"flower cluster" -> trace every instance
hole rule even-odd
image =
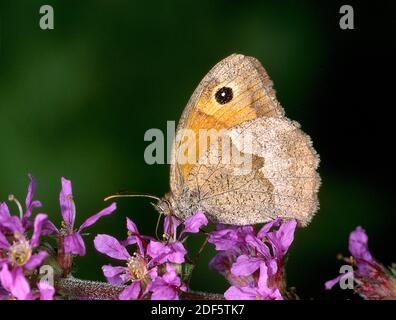
[[[297,224],[295,220],[290,220],[285,222],[280,219],[275,220],[266,224],[257,232],[253,226],[243,226],[239,227],[233,226],[218,225],[216,230],[209,235],[208,241],[215,245],[216,250],[221,251],[210,261],[210,267],[225,276],[231,285],[224,295],[226,299],[235,300],[259,299],[262,300],[279,300],[283,299],[282,293],[285,291],[283,280],[283,264],[284,258],[294,238],[294,232]]]
[[[118,298],[122,300],[149,299],[156,300],[175,300],[179,299],[180,293],[187,291],[187,286],[182,282],[183,274],[183,265],[186,261],[186,257],[187,251],[183,245],[183,241],[188,233],[198,233],[200,228],[208,224],[208,220],[202,212],[198,212],[184,221],[183,226],[183,230],[177,236],[177,229],[180,223],[173,216],[166,216],[164,223],[164,233],[162,241],[146,236],[140,234],[137,227],[133,221],[127,218],[127,224],[128,236],[126,240],[120,241],[113,237],[108,235],[97,235],[94,241],[95,248],[100,252],[114,259],[124,261],[124,265],[120,266],[104,265],[102,268],[103,272],[109,283],[117,285],[127,285]],[[132,246],[134,251],[131,255],[127,249]]]
[[[54,289],[47,283],[39,282],[37,278],[37,270],[49,254],[44,250],[39,247],[41,234],[42,235],[47,233],[46,227],[48,220],[47,215],[42,213],[37,214],[33,220],[32,217],[33,209],[42,207],[39,201],[34,200],[35,185],[35,181],[33,177],[29,176],[30,182],[25,203],[26,207],[24,211],[18,199],[11,195],[8,200],[15,202],[19,210],[19,216],[14,216],[10,214],[10,210],[6,203],[0,203],[0,283],[3,291],[1,295],[0,299],[7,299],[11,298],[20,299],[50,299],[54,293]],[[32,279],[36,289],[32,290],[28,278]],[[31,233],[30,238],[27,234]]]
[[[188,255],[184,242],[190,234],[196,234],[209,223],[204,213],[199,211],[182,221],[168,213],[164,218],[162,239],[140,234],[136,225],[130,218],[126,218],[127,237],[121,241],[109,235],[99,234],[94,239],[95,250],[123,263],[115,266],[108,264],[101,267],[107,283],[80,280],[71,276],[74,257],[86,255],[86,249],[83,232],[103,217],[112,214],[116,209],[116,203],[112,204],[85,220],[80,226],[76,227],[76,207],[74,202],[71,181],[62,178],[59,200],[62,222],[59,229],[51,222],[48,215],[39,211],[43,204],[34,197],[36,186],[34,178],[29,174],[30,181],[24,207],[13,194],[7,199],[17,207],[19,213],[15,216],[6,202],[0,202],[0,300],[47,300],[68,298],[93,299],[98,298],[128,300],[175,300],[183,298],[224,297],[221,295],[192,292],[187,286],[194,264]],[[278,218],[264,225],[258,230],[253,226],[216,225],[214,232],[203,232],[207,238],[198,253],[202,251],[207,242],[212,243],[218,252],[209,263],[209,267],[223,275],[230,284],[223,296],[229,300],[243,300],[248,299],[271,300],[294,299],[294,295],[287,290],[284,273],[285,257],[294,239],[297,221]],[[330,289],[343,282],[365,299],[374,300],[396,299],[396,267],[386,268],[373,257],[368,248],[368,237],[360,226],[350,233],[349,242],[350,257],[342,259],[348,263],[346,272],[325,283],[325,288]]]
[[[350,234],[349,241],[349,250],[352,256],[344,259],[347,263],[353,267],[353,271],[345,272],[334,279],[330,280],[325,283],[325,288],[329,290],[342,281],[352,280],[354,285],[353,290],[366,300],[381,300],[396,299],[396,273],[394,269],[389,270],[374,259],[368,248],[368,237],[364,229],[358,227]]]
[[[15,202],[19,212],[19,216],[12,215],[6,202],[0,202],[0,300],[8,299],[31,300],[37,299],[46,300],[54,299],[55,289],[51,284],[55,279],[40,279],[40,269],[49,255],[49,249],[42,245],[41,240],[42,236],[51,236],[58,240],[57,258],[63,268],[62,262],[68,260],[68,271],[70,271],[72,260],[72,254],[85,255],[85,245],[80,233],[84,229],[90,226],[103,216],[112,213],[116,208],[114,204],[88,219],[84,222],[78,230],[74,231],[75,209],[71,188],[71,182],[62,177],[62,190],[60,194],[60,201],[63,220],[62,227],[59,231],[45,213],[39,213],[33,217],[33,210],[42,207],[41,202],[34,199],[36,184],[35,179],[29,174],[30,183],[25,203],[26,207],[24,211],[21,204],[12,194],[8,200]]]

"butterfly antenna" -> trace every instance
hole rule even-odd
[[[121,191],[113,195],[111,195],[105,198],[104,201],[107,201],[118,198],[137,197],[142,197],[154,199],[159,201],[162,199],[158,197],[150,194],[140,193],[135,192],[133,193]]]
[[[143,197],[158,200],[156,201],[161,201],[161,198],[158,197],[150,194],[141,193],[125,191],[122,191],[110,196],[109,196],[104,199],[104,201],[108,201],[113,199],[122,198],[139,197]],[[155,232],[157,240],[161,240],[158,235],[158,232],[161,218],[162,214],[161,213],[162,211],[160,207],[156,204],[152,202],[151,203],[158,213],[158,218],[156,224]]]

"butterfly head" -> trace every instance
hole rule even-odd
[[[163,196],[165,197],[159,199],[157,202],[158,203],[152,203],[152,204],[159,214],[166,216],[173,214],[171,213],[173,212],[171,203],[167,197],[167,195]]]

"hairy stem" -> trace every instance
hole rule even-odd
[[[81,300],[115,300],[125,287],[122,285],[112,285],[108,283],[96,281],[83,280],[72,277],[68,277],[57,280],[56,284],[57,290],[64,296],[70,299]],[[223,295],[219,294],[194,291],[190,291],[188,292],[184,292],[180,295],[182,300],[222,300],[224,299]]]
[[[62,295],[74,300],[115,300],[125,287],[121,285],[112,285],[108,283],[96,281],[84,280],[79,279],[69,276],[71,277],[63,278],[59,279],[56,283],[56,288]]]

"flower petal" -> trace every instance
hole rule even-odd
[[[199,211],[193,215],[189,217],[184,221],[184,225],[185,227],[183,231],[180,236],[181,238],[183,234],[188,233],[198,233],[200,229],[202,226],[206,226],[208,224],[208,220],[203,212]]]
[[[29,260],[25,265],[25,268],[29,269],[27,270],[31,270],[35,269],[42,264],[42,263],[46,258],[48,255],[49,254],[45,251],[40,251],[39,253],[35,254],[32,255]]]
[[[3,264],[1,269],[0,272],[0,283],[3,288],[10,292],[11,292],[13,283],[13,278],[11,273],[8,268],[8,264]]]
[[[10,296],[9,292],[2,287],[0,285],[0,301],[2,301],[9,300]]]
[[[152,281],[156,279],[158,276],[158,269],[157,267],[153,267],[155,268],[150,268],[152,269],[148,270],[147,274],[150,278]]]
[[[294,239],[294,235],[297,225],[297,221],[294,219],[292,219],[280,225],[278,232],[277,230],[277,235],[280,240],[280,242],[282,246],[283,254],[287,251]]]
[[[9,209],[6,203],[4,202],[0,202],[0,227],[3,221],[6,221],[10,218],[10,214]]]
[[[152,291],[151,300],[177,300],[179,299],[178,290],[177,290],[181,283],[177,286],[172,286],[174,285],[170,284],[163,279],[163,277],[158,277],[151,283],[150,288],[151,293]],[[172,279],[171,281],[175,280],[174,279],[175,274],[173,273],[171,269],[169,269],[170,273],[168,277],[168,280]]]
[[[7,239],[1,231],[0,232],[0,249],[4,249],[7,250],[10,246],[10,244]]]
[[[127,218],[126,217],[127,223],[127,227],[129,235],[127,241],[128,244],[131,244],[136,243],[139,249],[139,253],[143,256],[144,256],[144,250],[140,235],[140,234],[136,225],[131,219]]]
[[[39,214],[35,217],[34,224],[34,230],[30,243],[33,248],[37,247],[39,245],[39,241],[43,224],[44,224],[47,219],[47,215],[43,214]]]
[[[103,273],[109,283],[115,285],[119,285],[123,283],[124,282],[122,277],[119,275],[126,272],[126,268],[125,267],[117,266],[116,267],[109,265],[103,265],[102,268]]]
[[[140,235],[140,234],[136,225],[132,220],[127,217],[126,219],[127,223],[127,228],[129,232],[135,235]]]
[[[53,300],[53,298],[55,294],[55,288],[48,283],[48,281],[40,281],[37,285],[38,288],[40,293],[40,300]]]
[[[361,259],[366,261],[373,262],[374,260],[368,248],[368,237],[364,229],[359,226],[352,232],[351,233],[349,239],[349,250],[354,257],[358,259]]]
[[[76,254],[82,256],[84,256],[86,252],[85,244],[84,241],[81,236],[78,232],[76,232],[69,235],[65,236],[64,241],[64,247],[65,253],[69,253]]]
[[[342,280],[345,279],[352,277],[353,279],[353,272],[346,272],[348,273],[344,273],[333,279],[326,282],[325,283],[325,289],[328,290],[332,289],[332,288]]]
[[[231,273],[235,276],[248,276],[250,275],[260,268],[260,266],[263,262],[263,259],[252,257],[250,257],[246,255],[242,255],[237,258],[236,262],[232,265],[231,269]]]
[[[103,234],[100,234],[95,237],[94,242],[95,249],[102,253],[107,255],[112,258],[120,260],[127,260],[131,257],[130,256],[128,252],[124,246],[122,246],[118,240],[111,236]]]
[[[209,263],[209,268],[216,271],[220,273],[224,273],[230,269],[231,267],[232,262],[236,258],[232,256],[229,251],[221,251],[213,257]]]
[[[235,286],[231,286],[224,294],[225,299],[228,300],[256,300],[257,296],[257,291],[255,288],[245,287],[239,288]]]
[[[246,237],[246,241],[250,246],[254,248],[264,256],[265,258],[270,259],[271,257],[271,255],[268,247],[259,239],[258,238],[251,235],[247,235]]]
[[[173,288],[169,286],[159,286],[157,287],[156,287],[151,296],[151,300],[179,300],[179,297],[177,291]]]
[[[278,230],[268,233],[267,237],[270,241],[276,253],[278,259],[281,259],[285,255],[294,239],[294,234],[297,224],[297,220],[293,219],[289,221],[281,224]]]
[[[26,211],[23,217],[23,219],[25,222],[27,218],[29,218],[32,212],[32,209],[35,208],[41,207],[41,202],[39,201],[35,201],[33,200],[36,187],[36,182],[34,178],[30,173],[29,175],[30,182],[29,184],[27,196],[25,201],[26,207]]]
[[[325,284],[325,289],[328,290],[332,289],[334,286],[335,285],[341,280],[342,275],[340,275],[335,278],[331,280],[326,281]]]
[[[17,267],[10,271],[7,264],[3,264],[2,268],[0,272],[0,282],[2,287],[11,294],[11,296],[20,300],[31,300],[31,293],[29,284],[25,277],[23,273],[23,269],[21,267]]]
[[[278,226],[281,222],[281,218],[277,218],[270,222],[263,225],[263,226],[257,234],[258,239],[259,238],[262,238],[266,236],[269,231],[275,226]]]
[[[176,232],[177,227],[180,225],[180,222],[175,216],[171,215],[165,215],[164,220],[164,233],[169,235],[172,238]]]
[[[174,263],[184,263],[185,259],[185,256],[187,252],[183,245],[180,241],[176,241],[168,245],[166,245],[158,241],[153,240],[148,243],[147,249],[147,254],[152,257],[154,262],[160,264],[164,263],[168,261]]]
[[[172,250],[170,254],[167,255],[167,258],[169,262],[176,263],[180,264],[185,262],[185,256],[187,252],[183,244],[179,241],[175,241],[169,245],[171,249]]]
[[[116,209],[116,203],[112,203],[112,204],[98,213],[90,217],[80,226],[79,231],[81,231],[86,228],[92,225],[97,222],[100,218],[104,216],[109,215],[115,211]]]
[[[258,287],[261,292],[267,291],[268,287],[268,268],[267,268],[265,263],[261,263],[260,266],[260,273],[258,283]]]
[[[43,224],[42,226],[41,235],[50,235],[57,234],[59,231],[55,225],[49,220],[47,219]]]
[[[167,265],[166,268],[166,272],[162,277],[163,280],[169,285],[179,287],[181,284],[181,280],[179,276],[177,274],[175,267],[171,266],[172,265]]]
[[[170,251],[168,247],[164,244],[163,243],[158,241],[153,240],[149,242],[149,243],[147,246],[147,253],[150,257],[154,259],[160,256],[161,255],[166,254]]]
[[[31,174],[28,174],[30,182],[28,187],[28,191],[25,203],[27,208],[28,207],[29,207],[33,200],[34,195],[36,186],[36,182],[34,178]]]
[[[277,273],[278,269],[278,264],[276,258],[273,258],[268,260],[267,259],[266,263],[268,270],[268,274],[269,276],[273,276]]]
[[[1,222],[1,227],[2,227],[10,231],[15,234],[16,233],[22,234],[25,232],[25,228],[24,228],[20,219],[16,216],[11,216]]]
[[[139,296],[139,294],[141,290],[141,285],[139,281],[134,281],[134,282],[123,290],[119,296],[119,299],[122,300],[136,300]]]
[[[225,228],[223,229],[214,231],[210,233],[208,240],[209,243],[211,243],[215,245],[216,250],[226,250],[230,249],[236,245],[239,239],[236,228]]]
[[[11,289],[11,294],[15,297],[20,300],[30,300],[30,288],[29,284],[24,275],[23,272],[22,268],[18,267],[11,271],[12,275],[13,281]]]
[[[64,221],[68,227],[68,228],[73,229],[75,220],[75,213],[76,215],[75,205],[73,199],[72,186],[71,181],[66,179],[62,177],[61,180],[62,188],[60,194],[60,199],[61,213]]]
[[[262,300],[284,300],[278,288],[269,288],[264,292],[260,292],[260,293]]]

